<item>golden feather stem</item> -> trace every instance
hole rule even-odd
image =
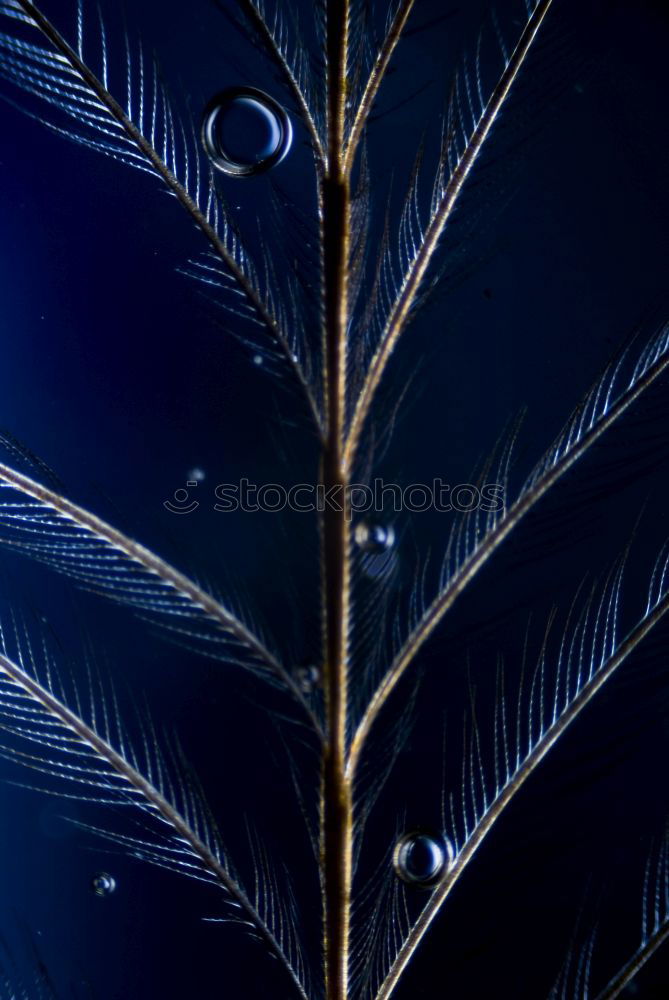
[[[408,322],[411,311],[447,223],[452,215],[464,185],[472,170],[538,34],[540,28],[551,6],[552,0],[540,0],[529,18],[520,38],[468,141],[467,145],[444,190],[437,208],[431,217],[418,251],[404,275],[399,293],[393,305],[379,344],[370,363],[360,395],[356,402],[345,446],[345,463],[348,469],[353,465],[362,433],[383,375],[396,345]]]
[[[215,252],[231,273],[239,287],[279,346],[301,387],[318,432],[322,436],[322,420],[318,404],[300,363],[276,318],[216,231],[189,193],[176,177],[152,145],[129,118],[119,103],[54,26],[30,0],[17,0],[24,12],[54,47],[77,73],[144,156],[184,209],[188,212]]]
[[[618,973],[596,997],[595,1000],[613,1000],[627,992],[626,988],[635,978],[648,961],[669,938],[669,920],[661,926],[660,930],[653,934],[646,943],[635,955]]]
[[[327,1000],[348,1000],[349,935],[352,843],[352,797],[346,767],[350,592],[350,523],[347,506],[347,483],[342,458],[346,400],[349,248],[350,238],[350,188],[344,165],[346,81],[348,54],[349,0],[330,0],[327,7],[327,165],[322,181],[323,238],[325,379],[327,406],[327,443],[322,456],[322,481],[339,503],[327,505],[322,521],[323,577],[324,686],[326,707],[327,744],[323,762],[321,824],[321,866],[323,891],[325,979]]]
[[[392,57],[399,42],[414,4],[414,0],[401,0],[382,46],[379,51],[366,84],[364,92],[355,115],[346,147],[345,162],[345,170],[350,174],[358,146],[382,82],[385,77]]]
[[[443,880],[433,891],[432,895],[408,934],[377,995],[375,1000],[389,1000],[404,971],[426,933],[440,912],[443,904],[497,821],[520,790],[565,732],[630,655],[669,611],[669,596],[665,596],[628,635],[620,644],[617,650],[602,667],[583,687],[571,703],[545,732],[476,824]],[[617,993],[605,993],[604,997],[614,997]]]
[[[429,605],[421,619],[406,640],[375,692],[353,737],[349,757],[349,772],[352,780],[368,736],[383,707],[408,668],[414,663],[419,651],[438,626],[457,599],[511,533],[575,464],[620,418],[669,368],[669,354],[663,353],[617,400],[595,424],[564,452],[561,458],[540,475],[530,488],[522,493],[465,560],[442,591]]]
[[[307,1000],[305,989],[288,962],[278,940],[266,924],[260,920],[257,911],[244,891],[214,851],[201,839],[192,826],[152,783],[131,765],[124,754],[118,752],[76,713],[69,708],[41,683],[0,651],[0,671],[8,676],[13,683],[42,706],[83,744],[87,746],[142,796],[147,805],[171,827],[175,834],[201,862],[204,869],[212,875],[239,906],[241,912],[289,975],[302,1000]]]

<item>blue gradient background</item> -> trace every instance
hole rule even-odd
[[[110,161],[64,142],[5,104],[0,107],[0,289],[1,313],[0,423],[55,469],[67,493],[161,552],[255,604],[300,661],[317,647],[315,523],[304,515],[215,515],[211,510],[216,482],[309,480],[316,472],[314,445],[292,394],[274,388],[174,270],[202,246],[198,235],[155,183]],[[464,480],[522,406],[528,409],[518,451],[519,471],[530,467],[617,345],[635,329],[666,315],[667,222],[666,59],[669,13],[665,4],[556,1],[555,26],[526,80],[466,204],[482,205],[456,278],[418,317],[389,375],[390,397],[418,361],[417,376],[382,475],[399,481]],[[612,923],[600,946],[613,965],[635,937],[647,841],[666,821],[668,711],[662,637],[574,731],[485,846],[397,997],[544,997],[562,962],[587,885],[595,901],[613,887]],[[20,971],[31,970],[36,949],[61,997],[283,999],[285,986],[253,943],[229,926],[201,922],[219,912],[215,892],[132,860],[61,818],[96,823],[100,811],[14,787],[31,777],[2,762],[0,792],[0,932]],[[586,569],[600,570],[624,546],[644,502],[639,564],[627,580],[632,599],[642,590],[653,553],[666,538],[666,415],[659,406],[638,418],[592,479],[596,496],[582,496],[573,480],[535,528],[501,555],[424,655],[429,675],[416,711],[421,723],[383,797],[369,834],[385,847],[399,809],[414,823],[434,814],[440,798],[442,706],[461,716],[466,657],[493,670],[497,650],[516,663],[530,608],[541,618],[555,601],[564,608]],[[182,742],[234,846],[250,814],[297,874],[312,931],[318,914],[311,859],[298,819],[286,816],[283,760],[250,681],[154,638],[130,613],[104,604],[12,555],[2,555],[1,604],[45,616],[67,663],[89,641],[104,668]],[[127,20],[157,52],[170,87],[190,95],[195,115],[216,91],[233,84],[260,86],[282,99],[271,73],[207,0],[190,5],[142,0]],[[471,44],[485,4],[452,5],[438,26],[410,36],[369,141],[382,199],[392,167],[404,178],[424,128],[433,135],[444,88],[463,43]],[[266,207],[269,179],[224,181],[241,229]],[[298,129],[293,152],[271,177],[297,199],[307,187],[309,161]],[[195,466],[208,476],[197,489],[202,506],[191,518],[175,518],[162,507]],[[399,556],[409,577],[414,550],[445,537],[450,526],[417,514]],[[639,982],[637,997],[669,996],[669,965],[659,959]],[[95,898],[88,885],[98,870],[111,871],[119,886],[109,899]],[[55,0],[45,8],[62,28],[72,24],[68,0]],[[419,1],[417,24],[444,13],[440,3]],[[657,442],[657,460],[638,461],[639,443]],[[279,411],[296,418],[279,425]]]

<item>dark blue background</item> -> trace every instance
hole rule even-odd
[[[198,235],[156,184],[102,157],[65,143],[8,106],[1,108],[0,284],[2,307],[0,422],[55,469],[68,494],[253,607],[294,662],[309,662],[318,651],[316,526],[309,516],[213,514],[213,485],[246,476],[256,482],[308,480],[316,475],[316,449],[298,401],[286,387],[275,388],[175,269],[202,246]],[[389,373],[383,421],[411,369],[416,371],[391,449],[377,469],[390,482],[465,481],[524,406],[513,481],[519,484],[613,351],[640,325],[649,333],[666,314],[667,213],[666,68],[669,12],[663,2],[613,3],[557,0],[549,25],[445,240],[446,279],[411,327]],[[644,860],[666,817],[667,707],[662,635],[658,636],[569,735],[525,791],[468,871],[398,997],[544,997],[559,970],[584,898],[588,923],[603,915],[595,960],[609,973],[636,943]],[[0,786],[2,932],[20,969],[30,969],[35,946],[60,995],[143,998],[284,996],[270,964],[234,928],[201,922],[219,912],[215,892],[135,862],[59,818],[100,819],[89,808],[7,785]],[[516,677],[530,612],[536,641],[553,603],[565,610],[584,573],[602,574],[625,545],[645,504],[624,598],[632,622],[655,554],[667,536],[667,430],[661,388],[501,553],[423,654],[426,675],[415,713],[419,722],[375,813],[364,863],[377,864],[402,814],[409,825],[433,822],[440,809],[443,725],[455,733],[468,703],[467,668],[485,698],[500,652]],[[280,743],[253,682],[150,635],[129,613],[78,593],[59,579],[8,554],[1,569],[4,601],[45,615],[67,659],[77,663],[85,637],[122,690],[147,703],[168,733],[178,732],[232,847],[244,851],[245,817],[251,817],[294,872],[311,935],[319,913],[312,858],[292,799]],[[472,46],[486,5],[418,2],[414,28],[397,60],[369,139],[377,228],[390,190],[403,190],[417,144],[434,142],[444,93],[463,46]],[[233,84],[260,86],[281,100],[282,89],[258,54],[207,0],[189,6],[141,0],[127,20],[157,54],[176,99],[189,98],[195,118],[214,92]],[[293,152],[270,176],[223,182],[242,231],[254,232],[274,183],[310,213],[308,155],[298,128]],[[441,551],[450,528],[449,515],[418,515],[398,524],[399,589],[410,586],[416,554]],[[197,513],[177,519],[162,507],[195,466],[205,470]],[[658,960],[640,982],[638,997],[666,997],[667,966]],[[97,870],[113,872],[119,887],[107,900],[94,897],[88,883]],[[54,0],[47,10],[66,32],[73,25],[69,0]],[[447,788],[458,784],[458,735],[446,764]],[[499,12],[508,27],[522,5],[504,1]],[[3,763],[7,782],[33,779]],[[112,30],[119,13],[108,4]]]

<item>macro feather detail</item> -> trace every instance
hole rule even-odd
[[[501,23],[494,11],[455,73],[437,128],[414,152],[403,199],[379,172],[369,138],[380,99],[419,15],[419,0],[395,0],[383,11],[356,0],[322,0],[312,10],[257,0],[212,4],[246,34],[292,110],[309,164],[311,210],[269,182],[269,210],[255,228],[236,212],[201,139],[201,115],[168,91],[156,60],[84,0],[66,1],[57,19],[31,0],[0,0],[0,72],[7,100],[56,135],[151,177],[179,208],[203,244],[176,267],[215,307],[225,326],[264,375],[295,390],[280,399],[308,437],[320,488],[343,499],[318,511],[318,654],[304,663],[285,637],[234,597],[226,597],[73,499],[50,473],[9,435],[0,439],[13,464],[0,463],[0,546],[70,580],[77,588],[127,608],[222,673],[225,667],[244,675],[277,731],[289,762],[288,779],[314,855],[306,857],[321,895],[316,949],[308,945],[313,918],[296,888],[297,876],[253,826],[230,811],[219,831],[215,808],[149,715],[127,720],[117,698],[113,667],[64,678],[42,634],[15,617],[0,632],[0,754],[57,784],[62,796],[137,815],[138,833],[83,822],[79,826],[142,860],[215,886],[222,898],[220,924],[238,924],[278,965],[287,994],[307,1000],[398,1000],[453,895],[544,763],[551,760],[637,655],[660,633],[669,605],[669,558],[663,537],[653,538],[654,562],[641,611],[625,598],[635,538],[606,576],[577,590],[566,615],[550,610],[535,655],[529,639],[510,671],[502,661],[484,675],[484,697],[469,683],[458,757],[444,754],[439,828],[433,837],[417,828],[437,860],[421,887],[401,867],[411,826],[400,807],[390,842],[379,848],[374,818],[409,744],[434,641],[487,572],[588,462],[659,393],[669,368],[669,326],[636,337],[610,360],[559,431],[516,483],[512,470],[524,429],[517,419],[478,468],[480,485],[494,477],[505,505],[457,513],[444,541],[431,537],[427,556],[418,537],[416,567],[409,585],[400,576],[408,560],[410,528],[387,530],[359,518],[352,491],[367,488],[388,452],[414,382],[409,377],[393,397],[393,368],[443,278],[443,250],[499,131],[560,4],[555,0],[525,0]],[[572,947],[551,997],[620,997],[668,936],[666,842],[647,864],[641,945],[596,993],[592,986],[594,934],[577,955]],[[226,822],[247,846],[246,860],[229,848]],[[388,183],[387,204],[374,193]],[[302,752],[315,767],[303,771]]]
[[[127,744],[120,721],[104,697],[99,698],[92,683],[87,694],[90,717],[87,723],[81,709],[82,700],[76,689],[70,696],[77,708],[73,712],[59,695],[63,688],[49,653],[41,643],[39,665],[28,633],[15,626],[12,644],[4,632],[1,639],[2,700],[3,730],[38,748],[36,753],[11,748],[4,753],[39,773],[55,776],[75,787],[83,799],[90,796],[98,804],[129,806],[141,810],[160,831],[154,840],[116,835],[115,839],[139,856],[162,866],[222,887],[235,918],[247,924],[286,968],[300,995],[306,996],[301,978],[304,969],[287,913],[267,903],[271,881],[260,897],[252,901],[229,868],[216,830],[211,830],[207,811],[192,787],[172,774],[150,727],[145,728],[140,753]]]

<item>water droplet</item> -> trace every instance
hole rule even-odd
[[[199,483],[204,481],[206,477],[205,471],[200,467],[194,467],[188,471],[187,476],[187,480],[192,482]]]
[[[355,541],[359,548],[364,552],[378,554],[385,552],[391,548],[395,541],[395,533],[393,527],[389,525],[387,526],[366,522],[361,522],[356,526],[354,535]]]
[[[263,363],[263,359],[261,355],[257,354],[253,356],[253,363],[257,366],[261,366]]]
[[[248,176],[262,172],[276,165],[285,157],[292,143],[292,126],[284,109],[266,94],[253,88],[235,88],[224,91],[211,101],[205,111],[202,129],[202,142],[215,167],[232,176]]]
[[[404,881],[418,887],[431,888],[438,882],[453,860],[453,850],[449,840],[438,834],[416,831],[402,835],[395,848],[393,861],[396,874]]]
[[[96,896],[105,897],[113,893],[116,888],[116,881],[112,876],[104,872],[98,872],[93,877],[91,881],[91,888]]]
[[[298,666],[295,671],[295,679],[300,690],[305,694],[311,694],[320,685],[320,670],[313,664]]]

